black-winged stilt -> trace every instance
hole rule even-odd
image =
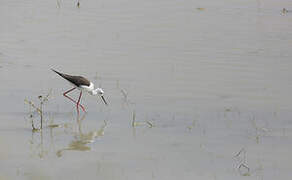
[[[83,112],[86,112],[84,106],[83,107],[80,103],[80,100],[82,95],[82,91],[86,91],[87,92],[91,95],[100,95],[106,106],[107,104],[107,103],[103,95],[104,93],[104,91],[100,88],[98,88],[94,89],[94,84],[87,79],[81,76],[75,76],[62,73],[59,72],[53,69],[50,69],[71,83],[74,87],[71,89],[63,93],[63,95],[72,101],[76,104],[77,111],[79,115],[79,106],[82,108]],[[80,90],[80,94],[77,102],[66,94],[72,91],[76,88]]]

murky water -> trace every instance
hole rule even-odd
[[[107,1],[80,1],[80,8],[76,7],[76,1],[60,0],[56,1],[36,0],[21,1],[13,0],[2,0],[0,8],[0,96],[2,100],[0,111],[0,179],[175,179],[288,179],[291,175],[291,147],[292,127],[291,120],[292,60],[291,42],[292,34],[292,2],[287,0],[276,2],[271,0],[223,1],[180,1],[176,0],[164,1],[133,1],[129,0]],[[106,91],[105,95],[110,105],[105,107],[99,98],[85,95],[81,102],[87,109],[88,113],[77,118],[75,106],[61,94],[69,89],[70,85],[51,71],[51,67],[66,73],[84,75]],[[38,96],[47,94],[51,89],[52,93],[44,106],[44,131],[32,131],[31,120],[38,128],[40,116],[34,112],[30,118],[30,106],[23,101],[26,99],[32,101],[38,106]],[[72,92],[72,96],[77,97],[79,92]],[[285,13],[280,12],[284,8],[289,10]]]

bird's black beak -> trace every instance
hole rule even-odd
[[[108,104],[105,99],[104,96],[101,96],[102,99],[106,106],[107,104],[108,106]]]

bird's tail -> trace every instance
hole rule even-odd
[[[51,68],[52,72],[53,71],[62,77],[63,77],[63,74]]]

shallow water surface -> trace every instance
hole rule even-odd
[[[2,100],[0,111],[0,179],[167,179],[289,179],[290,175],[292,125],[290,121],[292,105],[291,101],[292,77],[291,47],[292,5],[291,1],[286,0],[275,2],[271,0],[224,1],[180,1],[176,0],[162,1],[133,1],[129,0],[107,1],[80,1],[80,7],[73,1],[3,0],[0,7],[0,80],[1,84],[0,95]],[[81,101],[89,113],[77,116],[75,106],[61,94],[70,88],[70,84],[51,71],[51,68],[70,74],[83,75],[104,89],[109,106],[104,106],[100,98],[85,94]],[[32,119],[35,126],[39,127],[40,116],[34,112],[30,118],[32,109],[24,100],[33,101],[37,107],[39,103],[38,95],[45,95],[52,92],[44,106],[44,129],[40,131],[32,131]],[[78,98],[78,92],[72,92],[71,97]],[[284,8],[289,10],[284,14],[280,11]]]

